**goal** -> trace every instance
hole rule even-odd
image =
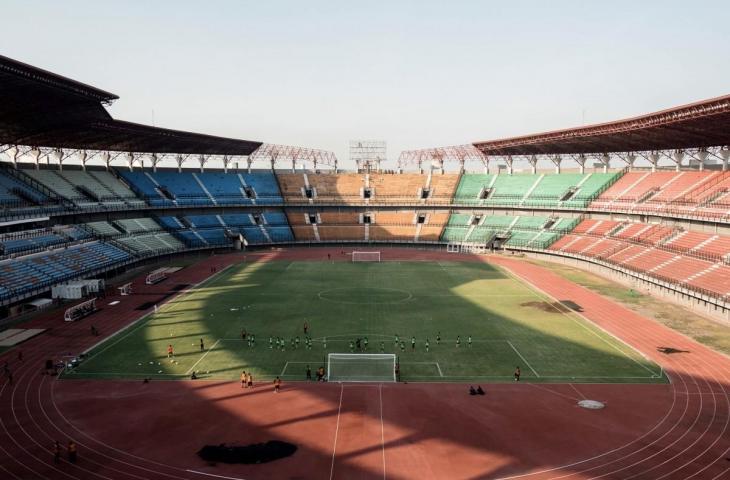
[[[352,262],[380,262],[381,260],[380,251],[352,251]]]
[[[360,354],[332,353],[328,355],[327,366],[328,380],[334,382],[396,382],[396,354]]]

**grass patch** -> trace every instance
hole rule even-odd
[[[368,337],[368,353],[395,353],[399,358],[403,381],[511,381],[515,366],[521,366],[523,381],[548,382],[666,382],[659,367],[576,314],[566,298],[560,306],[495,267],[481,263],[431,262],[336,263],[305,261],[276,261],[234,266],[193,291],[168,304],[127,331],[121,332],[90,352],[89,359],[66,378],[186,378],[194,369],[202,378],[237,379],[242,370],[251,371],[259,381],[283,374],[284,379],[304,379],[306,364],[314,370],[325,363],[327,353],[350,353],[350,342]],[[308,322],[313,348],[306,348],[302,326]],[[255,334],[255,346],[241,339],[241,329]],[[284,338],[285,351],[269,345],[269,339]],[[175,359],[167,359],[167,344],[174,346]],[[394,342],[397,335],[406,348]],[[416,348],[411,348],[411,337],[416,339]],[[200,350],[201,337],[206,347]]]

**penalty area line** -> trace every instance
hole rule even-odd
[[[507,342],[512,349],[522,360],[530,369],[535,375],[537,377],[541,377],[538,373],[530,364],[525,358],[517,349],[512,343],[512,342],[508,340]]]
[[[282,370],[279,376],[285,376],[285,372],[290,364],[311,364],[316,362],[308,361],[287,361],[282,369]],[[297,374],[290,374],[286,376],[297,376]]]
[[[186,373],[186,375],[189,375],[200,362],[218,345],[221,340],[219,338],[212,346],[212,347],[205,352],[190,368]]]
[[[637,354],[645,360],[651,363],[657,364],[637,348],[633,346],[626,341],[610,332],[606,329],[579,312],[572,310],[568,312],[563,312],[553,305],[552,307],[556,312],[569,318],[575,323],[618,352],[628,359],[653,375],[661,375],[663,371],[660,366],[660,372],[658,374],[629,354],[617,346],[616,343],[610,342],[605,338],[598,334],[594,329],[604,333],[609,339],[614,340]],[[528,279],[514,272],[506,266],[500,265],[501,269],[505,271],[511,277],[517,281],[526,285],[528,289],[533,291],[536,297],[543,300],[550,299],[557,304],[561,302],[554,296],[541,289]],[[584,287],[578,285],[581,289],[588,290]]]

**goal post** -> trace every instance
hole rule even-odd
[[[352,262],[381,262],[381,251],[352,251]]]
[[[328,381],[335,382],[396,382],[396,354],[381,354],[329,353],[327,359],[327,369]]]

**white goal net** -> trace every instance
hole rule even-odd
[[[352,262],[380,262],[381,260],[380,251],[352,251]]]
[[[327,367],[328,377],[328,381],[337,382],[396,382],[396,377],[395,368],[396,362],[396,358],[395,354],[359,354],[333,353],[328,355]]]

